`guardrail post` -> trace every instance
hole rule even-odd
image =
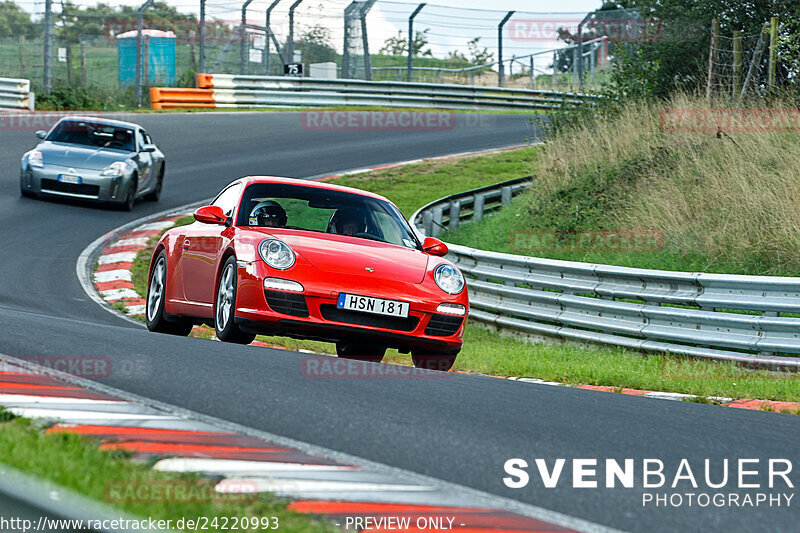
[[[454,200],[450,202],[449,211],[449,217],[448,230],[452,232],[456,230],[459,224],[460,213],[461,207],[461,202],[458,200]]]
[[[271,12],[281,0],[274,0],[266,10],[265,23],[266,38],[265,49],[265,75],[270,76],[270,39],[274,39],[271,29]],[[279,54],[280,50],[278,50]]]
[[[407,81],[411,82],[413,78],[413,52],[414,54],[413,45],[414,40],[413,33],[413,21],[416,16],[424,7],[427,3],[420,3],[410,16],[408,20],[408,52],[407,75]]]
[[[136,49],[135,82],[136,102],[138,107],[141,107],[142,103],[142,44],[143,12],[152,4],[154,0],[146,0],[146,2],[139,7],[137,14],[137,28]]]
[[[501,201],[503,206],[506,206],[510,204],[512,197],[512,186],[504,186],[501,190]]]
[[[481,193],[475,195],[474,199],[473,210],[473,214],[472,219],[476,222],[481,220],[483,215],[485,202],[485,195]]]
[[[426,236],[433,235],[433,214],[429,211],[425,211],[423,214],[423,230]]]
[[[498,73],[498,86],[503,87],[504,85],[505,77],[503,59],[503,27],[515,12],[513,10],[508,12],[498,26],[498,66],[499,64]]]
[[[442,225],[443,209],[440,205],[433,208],[433,221],[431,237],[432,236],[437,238],[440,233]]]
[[[770,40],[769,45],[768,78],[768,86],[770,90],[774,87],[776,80],[777,48],[778,30],[778,18],[773,16],[770,20]]]

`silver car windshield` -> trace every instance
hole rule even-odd
[[[242,197],[237,219],[237,226],[278,227],[344,235],[356,238],[380,241],[415,249],[419,249],[419,243],[402,214],[390,203],[363,195],[312,187],[284,184],[257,183],[248,186]]]
[[[63,120],[55,127],[46,138],[47,141],[71,144],[133,152],[135,148],[133,131],[129,128],[83,121]]]

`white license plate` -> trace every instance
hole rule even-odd
[[[350,294],[340,293],[338,298],[337,307],[342,309],[406,318],[409,312],[410,304],[406,302],[377,298]]]
[[[78,176],[64,174],[60,174],[58,178],[59,182],[71,184],[82,184],[82,178]]]

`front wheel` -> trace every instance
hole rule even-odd
[[[430,350],[412,350],[412,360],[415,367],[429,370],[448,371],[451,369],[455,362],[458,352],[438,352]]]
[[[146,326],[151,331],[168,334],[183,336],[187,336],[192,329],[193,324],[184,322],[170,322],[166,320],[164,309],[166,296],[166,280],[167,276],[166,255],[162,250],[157,257],[155,264],[151,273],[146,302]]]
[[[341,358],[379,363],[382,361],[386,350],[386,346],[373,345],[348,342],[338,342],[336,345],[337,356]]]
[[[231,256],[225,261],[220,275],[215,306],[215,328],[217,337],[220,341],[241,344],[250,344],[255,338],[255,334],[246,333],[239,329],[234,320],[236,304],[237,284],[237,265],[235,257]]]
[[[133,180],[127,189],[125,199],[121,205],[120,203],[120,208],[124,211],[132,211],[134,207],[135,203],[136,193],[136,176],[134,176]]]
[[[159,201],[163,187],[164,169],[163,164],[158,176],[154,190],[146,195],[145,198],[146,200],[155,202]]]

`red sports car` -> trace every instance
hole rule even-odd
[[[193,224],[168,230],[156,245],[151,261],[145,321],[149,330],[186,336],[194,323],[213,323],[220,341],[248,344],[258,333],[335,342],[338,356],[379,362],[389,346],[411,355],[415,366],[448,371],[461,347],[468,302],[464,276],[454,265],[442,257],[448,252],[445,243],[429,237],[421,243],[397,207],[382,196],[351,188],[287,178],[245,177],[230,183],[211,204],[195,210]]]

